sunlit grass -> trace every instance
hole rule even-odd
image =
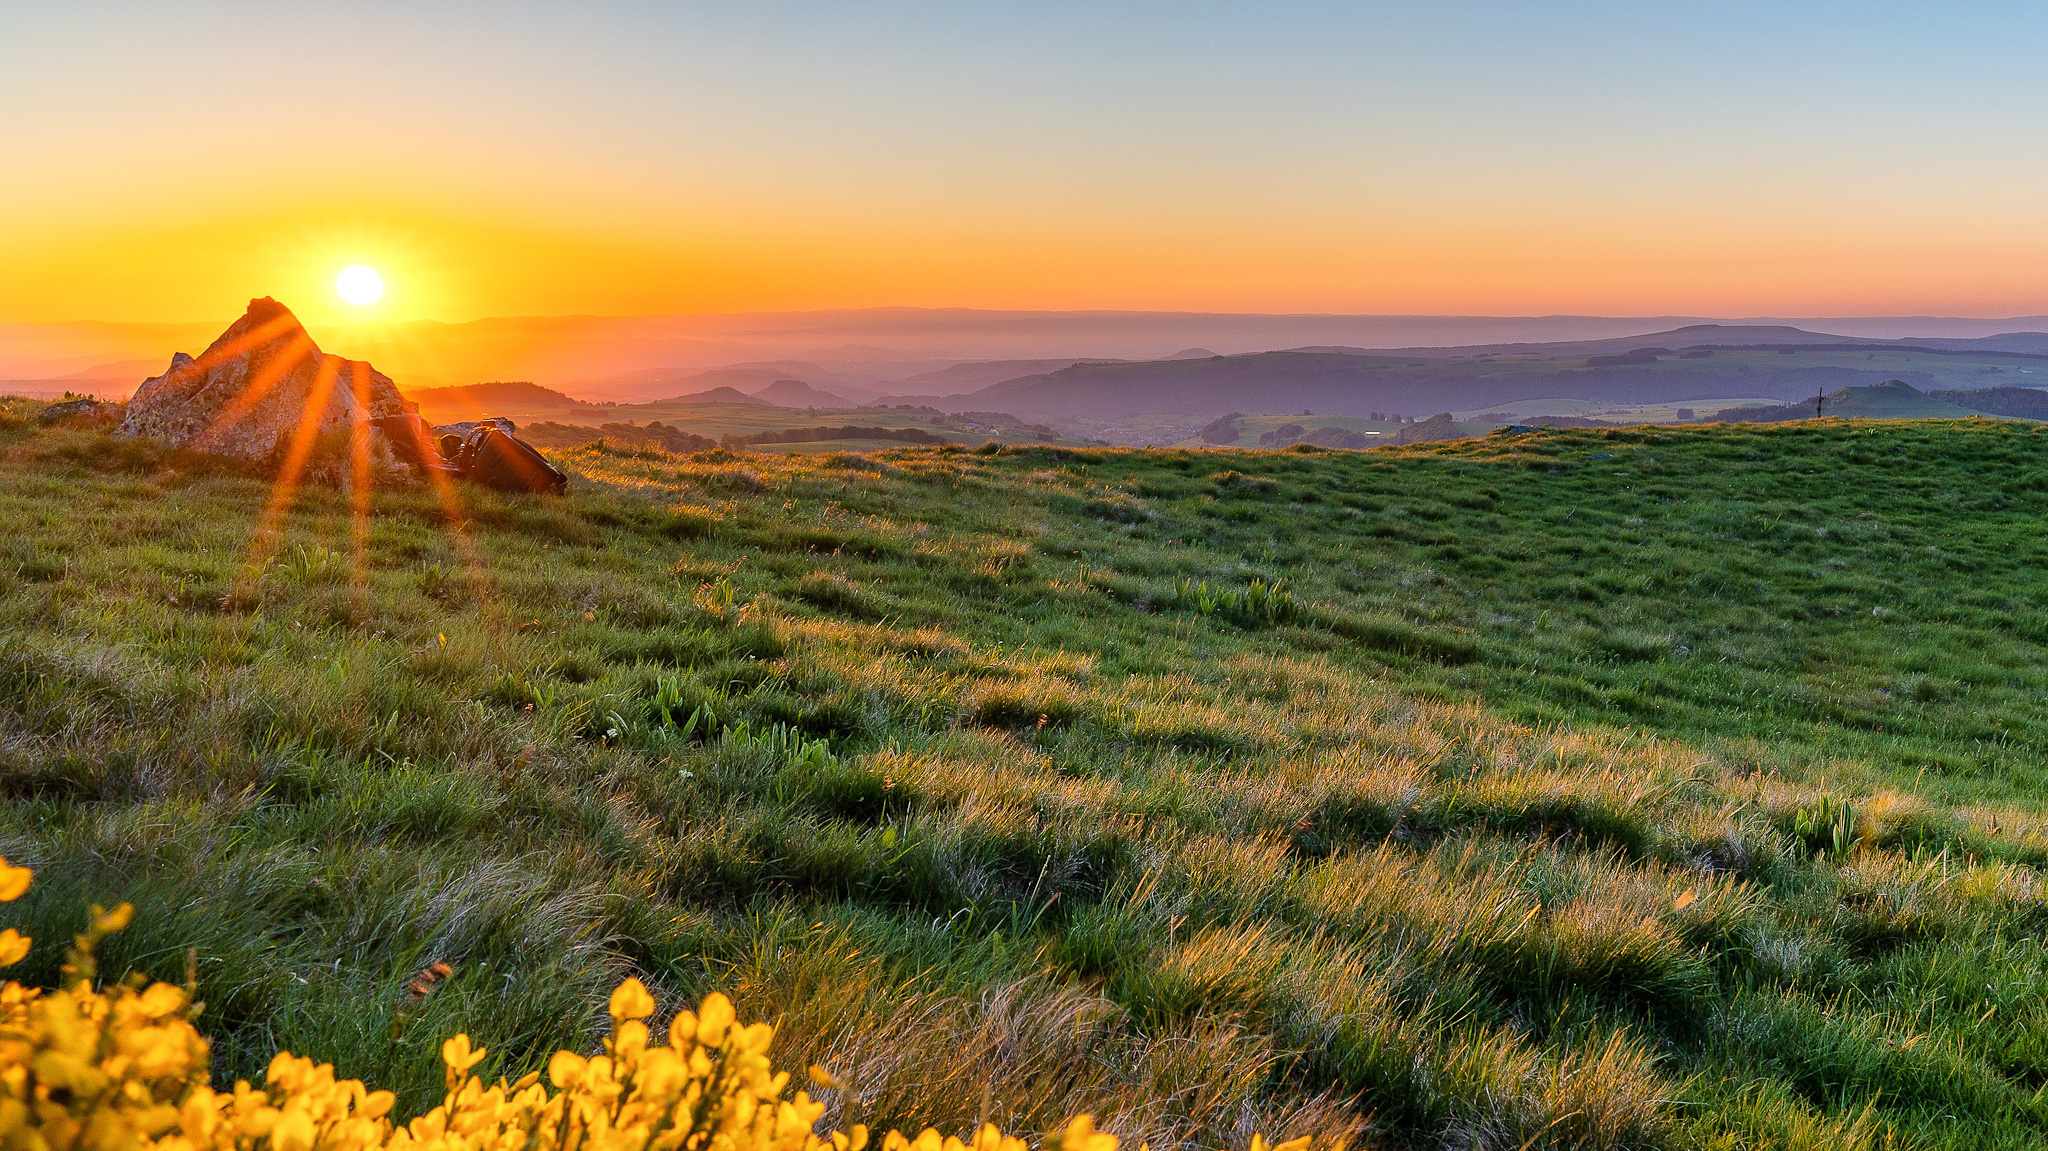
[[[2048,589],[2034,576],[2048,447],[2021,425],[1846,425],[1490,439],[1393,454],[895,450],[871,457],[560,455],[576,494],[553,502],[457,488],[351,495],[308,485],[277,519],[277,547],[245,569],[269,477],[1,414],[0,851],[39,869],[23,914],[45,939],[78,929],[86,899],[135,901],[137,922],[105,958],[177,980],[192,946],[225,1072],[254,1075],[280,1045],[401,1090],[403,1111],[437,1098],[439,1038],[465,1028],[515,1072],[555,1046],[593,1044],[611,985],[633,972],[671,1003],[717,988],[781,1027],[780,1065],[826,1064],[851,1088],[825,1094],[830,1122],[1042,1130],[1079,1110],[1156,1147],[1242,1145],[1252,1133],[1460,1147],[2038,1145],[2047,1126],[2042,877],[2048,839],[2039,712]],[[455,973],[417,1003],[405,985],[435,961]]]

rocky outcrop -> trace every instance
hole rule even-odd
[[[246,313],[197,357],[178,352],[164,374],[144,382],[130,401],[117,435],[152,438],[173,447],[280,466],[280,479],[382,484],[426,477],[459,477],[508,492],[560,493],[568,480],[531,446],[516,438],[511,421],[496,418],[465,426],[466,436],[428,426],[400,395],[392,380],[365,363],[322,352],[288,309],[268,297],[252,300]]]
[[[1440,413],[1425,420],[1405,425],[1392,441],[1396,445],[1414,444],[1467,438],[1467,433],[1457,428],[1450,413]]]
[[[291,311],[272,298],[251,300],[248,311],[196,358],[179,352],[164,373],[143,383],[130,401],[118,434],[150,437],[176,447],[254,461],[267,460],[282,453],[302,430],[309,437],[367,427],[371,421],[402,415],[407,410],[393,381],[364,362],[321,352]]]

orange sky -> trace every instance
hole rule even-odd
[[[2048,311],[2048,228],[2042,227],[2038,138],[2047,80],[2015,58],[2029,10],[2005,9],[2002,24],[1872,4],[1849,26],[1822,19],[1824,6],[1706,5],[1747,24],[1614,7],[1574,23],[1495,4],[1484,21],[1361,6],[1298,4],[1126,14],[886,7],[863,16],[800,5],[658,9],[601,3],[575,18],[544,6],[324,9],[220,3],[172,16],[156,8],[0,13],[12,67],[1,71],[0,321],[217,319],[268,293],[318,322],[897,305],[1493,314],[2028,314]],[[379,268],[391,288],[379,305],[353,309],[333,294],[334,272],[356,262]]]

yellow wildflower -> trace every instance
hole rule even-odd
[[[484,1058],[487,1049],[479,1047],[473,1049],[469,1037],[465,1034],[459,1034],[444,1042],[442,1049],[442,1055],[446,1068],[448,1087],[451,1092],[459,1087],[474,1066]]]
[[[540,1151],[868,1151],[869,1129],[816,1133],[825,1106],[801,1091],[786,1099],[789,1075],[774,1071],[767,1055],[774,1033],[767,1024],[738,1025],[731,1001],[713,992],[695,1012],[679,1011],[668,1029],[669,1046],[654,1046],[645,1020],[657,1010],[653,995],[636,979],[627,979],[610,997],[613,1037],[591,1058],[561,1050],[549,1059],[545,1085],[538,1074],[486,1086],[471,1073],[487,1052],[460,1033],[442,1045],[448,1091],[442,1105],[400,1127],[388,1119],[396,1097],[335,1076],[334,1066],[282,1051],[268,1065],[263,1090],[241,1081],[223,1093],[207,1085],[208,1046],[189,1021],[187,992],[168,985],[93,987],[90,947],[100,936],[126,927],[133,909],[125,903],[109,912],[95,906],[90,934],[81,936],[74,982],[46,995],[11,982],[0,986],[0,1151]],[[1024,1142],[986,1123],[966,1141],[927,1128],[913,1139],[891,1130],[881,1138],[882,1151],[1027,1151]],[[1060,1151],[1115,1151],[1119,1142],[1081,1115],[1058,1137]],[[29,872],[0,862],[0,899],[16,899],[28,886]],[[30,942],[10,929],[0,933],[0,962],[17,962]],[[1251,1151],[1306,1151],[1306,1139],[1273,1146],[1254,1136]],[[827,1072],[814,1066],[811,1079],[820,1086],[841,1087]]]
[[[609,1003],[609,1014],[614,1021],[643,1019],[653,1014],[656,1006],[652,997],[638,979],[629,977],[611,995]]]
[[[133,906],[127,903],[122,903],[110,911],[95,904],[91,907],[92,929],[95,934],[110,934],[124,930],[132,920]]]
[[[10,865],[4,857],[0,857],[0,902],[14,901],[26,892],[31,882],[32,873],[30,869]]]

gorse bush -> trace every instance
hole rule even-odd
[[[192,1023],[201,1010],[188,989],[131,977],[109,988],[95,985],[94,947],[129,923],[133,909],[124,903],[110,912],[94,906],[92,926],[76,940],[61,988],[47,993],[11,981],[0,988],[0,1146],[19,1151],[603,1151],[864,1151],[871,1141],[863,1124],[821,1136],[814,1130],[826,1108],[801,1091],[785,1099],[790,1075],[773,1071],[767,1053],[775,1032],[768,1024],[739,1025],[729,999],[713,992],[695,1012],[677,1011],[666,1029],[668,1046],[658,1045],[648,1023],[657,1003],[636,978],[613,990],[606,1008],[612,1030],[596,1057],[557,1050],[541,1072],[486,1085],[470,1072],[488,1053],[461,1033],[442,1043],[447,1093],[439,1105],[402,1125],[391,1118],[397,1096],[335,1075],[334,1066],[282,1051],[271,1059],[262,1090],[239,1080],[229,1092],[208,1085],[208,1044]],[[928,1128],[913,1140],[892,1129],[880,1141],[885,1151],[1026,1151],[1025,1142],[985,1123],[964,1142]],[[1059,1151],[1115,1151],[1118,1141],[1083,1115],[1057,1135]],[[31,873],[0,858],[0,901],[13,901],[28,889]],[[0,967],[26,958],[31,941],[9,928],[0,934]],[[813,1081],[834,1087],[829,1071],[812,1067]],[[1299,1138],[1272,1151],[1303,1151],[1309,1140]],[[1266,1151],[1255,1134],[1251,1151]]]

